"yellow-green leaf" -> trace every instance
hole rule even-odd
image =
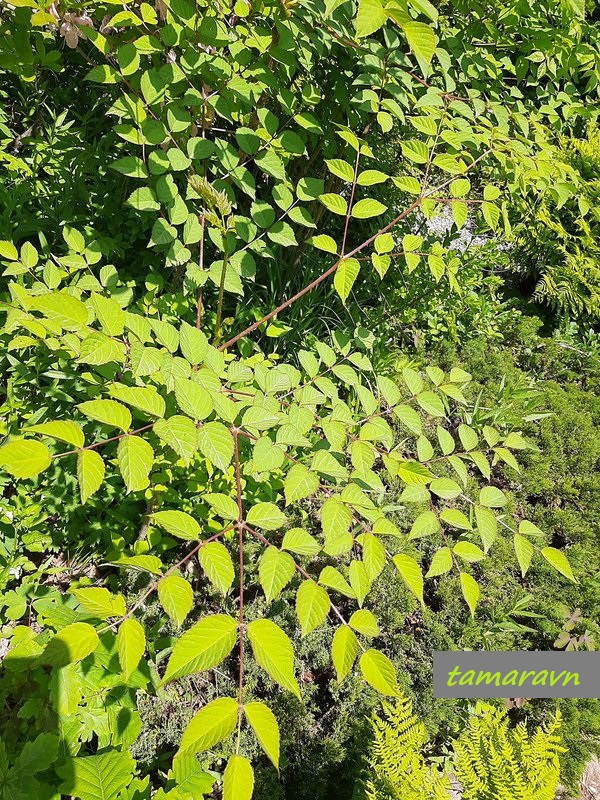
[[[280,746],[280,736],[278,723],[273,713],[264,703],[256,701],[248,703],[244,705],[244,713],[256,736],[259,743],[263,750],[276,768],[279,769]]]
[[[360,262],[354,258],[346,258],[341,260],[336,270],[334,277],[334,287],[344,303],[345,303],[355,282],[360,270]]]
[[[330,599],[325,589],[310,579],[306,579],[300,586],[297,592],[296,599],[296,611],[303,636],[305,636],[324,622],[327,617],[330,606]]]
[[[404,554],[398,554],[393,557],[393,561],[405,584],[423,605],[423,576],[418,562],[413,558]]]
[[[161,685],[180,677],[213,668],[222,662],[229,654],[237,641],[238,631],[238,623],[236,619],[223,614],[207,615],[184,633],[181,638],[176,641]]]
[[[125,482],[128,492],[142,491],[149,486],[149,475],[153,465],[154,457],[154,452],[150,444],[142,437],[127,435],[120,440],[117,450],[117,460],[119,468]]]
[[[247,628],[247,632],[256,661],[276,683],[291,692],[300,699],[300,690],[294,675],[294,654],[291,642],[285,633],[273,621],[266,619],[260,619],[250,622]]]
[[[159,600],[168,616],[180,627],[193,607],[193,591],[189,582],[179,575],[171,574],[163,578],[158,582],[157,589]]]
[[[472,617],[474,617],[476,608],[480,595],[480,591],[479,586],[473,577],[466,573],[460,572],[460,581],[462,593],[470,609]]]
[[[333,639],[332,646],[332,659],[336,671],[338,684],[342,682],[351,670],[360,648],[357,637],[352,629],[346,625],[342,625],[336,629]]]
[[[161,527],[172,535],[182,539],[189,540],[199,539],[201,530],[200,526],[196,520],[187,513],[175,510],[167,510],[153,513],[150,517],[151,521]]]
[[[146,644],[144,628],[134,617],[129,617],[120,624],[118,631],[116,644],[120,665],[126,679],[133,673],[138,666],[145,650]]]
[[[198,712],[194,716],[185,728],[179,750],[181,752],[197,753],[209,749],[229,736],[234,730],[237,723],[239,710],[237,701],[231,698],[223,697],[211,701]]]
[[[81,500],[82,504],[85,504],[89,498],[99,489],[104,479],[105,469],[104,463],[101,456],[95,450],[82,450],[78,453],[77,460],[77,471]]]
[[[61,667],[80,661],[95,650],[99,642],[97,632],[91,625],[81,622],[75,622],[61,629],[47,644],[41,657],[43,663],[56,667]]]
[[[33,478],[48,468],[51,463],[51,456],[45,445],[39,441],[22,439],[10,442],[0,448],[0,466],[17,478]]]
[[[229,759],[223,775],[223,796],[222,800],[251,800],[254,787],[254,775],[252,767],[250,763],[245,757],[238,755],[231,755]]]
[[[363,653],[360,659],[360,669],[365,680],[377,691],[382,695],[396,697],[400,696],[395,670],[391,661],[382,653],[373,649],[369,649]]]
[[[541,549],[541,554],[554,568],[571,581],[576,582],[571,566],[567,558],[562,551],[552,547],[546,547]]]
[[[123,431],[129,430],[132,421],[131,414],[126,407],[114,400],[103,399],[88,401],[78,404],[78,408],[85,416],[109,426],[118,428]]]
[[[230,553],[225,546],[220,542],[209,542],[199,549],[198,555],[199,561],[204,571],[211,582],[221,593],[226,594],[233,582],[234,578],[234,568]]]
[[[26,432],[32,432],[41,434],[70,444],[77,448],[82,448],[85,442],[83,431],[77,423],[67,420],[62,421],[51,421],[34,425],[26,429]]]

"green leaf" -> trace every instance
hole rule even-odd
[[[331,236],[325,234],[322,234],[311,237],[310,241],[311,244],[318,249],[322,250],[329,253],[336,254],[337,252],[337,245],[335,241]]]
[[[134,672],[143,656],[146,646],[146,642],[144,628],[137,620],[132,617],[128,617],[120,625],[118,630],[116,644],[120,665],[126,679]]]
[[[430,567],[425,577],[428,578],[444,574],[451,570],[453,564],[452,553],[448,547],[444,547],[435,552],[430,564]]]
[[[406,585],[423,606],[423,578],[420,566],[416,560],[409,556],[404,554],[398,554],[393,557],[393,562]]]
[[[427,164],[429,157],[429,149],[425,143],[419,140],[409,140],[408,142],[400,142],[403,155],[411,161],[421,164]]]
[[[309,470],[304,466],[300,464],[295,464],[287,474],[284,485],[286,504],[294,502],[313,495],[317,490],[319,486],[319,479],[317,475]]]
[[[403,461],[398,464],[398,476],[402,481],[408,485],[426,485],[431,481],[432,477],[431,473],[427,468],[415,461]]]
[[[518,534],[514,534],[514,548],[521,571],[522,576],[525,577],[531,563],[534,552],[533,545],[525,538]]]
[[[142,159],[136,156],[125,156],[127,157],[120,158],[110,163],[108,166],[113,169],[129,177],[143,179],[148,177],[148,172]]]
[[[224,545],[220,542],[207,542],[201,547],[198,553],[199,561],[204,571],[211,582],[221,593],[226,594],[233,583],[234,577],[234,569],[230,553]]]
[[[446,413],[442,399],[435,393],[431,391],[423,391],[418,394],[416,398],[418,404],[425,412],[435,417],[444,417]]]
[[[338,570],[334,567],[328,565],[323,568],[319,576],[319,583],[333,589],[339,593],[351,598],[355,600],[356,596],[354,590]]]
[[[174,383],[176,400],[180,410],[195,420],[205,420],[212,412],[214,407],[212,398],[206,389],[196,382],[187,378],[183,377],[175,379]]]
[[[263,750],[276,768],[279,769],[280,746],[280,736],[278,723],[272,711],[264,703],[256,701],[244,704],[244,713],[255,734],[258,741]]]
[[[203,495],[202,499],[209,504],[214,511],[221,517],[226,520],[237,520],[238,516],[238,507],[236,501],[228,495],[221,493],[208,493]]]
[[[84,435],[80,426],[74,422],[66,420],[62,421],[52,421],[31,426],[26,429],[27,432],[39,433],[61,441],[67,442],[77,448],[83,447],[85,443]]]
[[[160,205],[157,201],[151,187],[143,187],[135,190],[129,196],[126,202],[138,211],[160,211]]]
[[[223,697],[211,701],[195,714],[184,730],[179,752],[187,752],[196,753],[210,749],[216,744],[227,738],[235,730],[238,719],[238,702],[231,698]]]
[[[332,646],[332,659],[336,671],[338,684],[342,682],[351,670],[360,648],[357,637],[350,627],[346,625],[342,625],[336,629],[333,639]]]
[[[48,468],[51,463],[51,456],[45,445],[35,440],[17,440],[0,447],[0,466],[17,478],[33,478]]]
[[[559,572],[573,582],[577,582],[574,576],[570,563],[564,553],[557,549],[552,547],[546,547],[541,549],[542,556]]]
[[[480,595],[480,591],[478,583],[469,574],[461,572],[460,575],[460,582],[462,593],[470,609],[472,618],[474,617],[476,608]]]
[[[96,65],[85,75],[84,80],[92,82],[107,84],[115,84],[122,80],[118,71],[109,65]]]
[[[19,255],[17,249],[12,242],[5,240],[0,240],[0,257],[12,261],[18,261]]]
[[[487,224],[495,231],[498,225],[500,214],[500,209],[494,204],[490,202],[484,201],[481,205],[482,214]]]
[[[352,206],[351,217],[358,219],[366,219],[383,214],[389,208],[375,199],[367,198],[359,201]]]
[[[521,534],[533,536],[544,536],[544,533],[541,529],[531,522],[527,520],[522,520],[519,524],[519,533]]]
[[[318,195],[320,202],[331,212],[341,216],[345,216],[348,209],[348,202],[340,195],[332,193]]]
[[[100,455],[95,450],[82,450],[78,453],[77,460],[77,473],[80,491],[81,503],[85,504],[90,497],[97,492],[103,482],[105,471],[104,463]]]
[[[293,693],[296,697],[301,698],[299,687],[294,676],[294,655],[292,646],[288,637],[275,623],[267,619],[259,619],[250,622],[247,628],[247,632],[256,661],[276,683]]]
[[[222,662],[231,652],[237,640],[238,634],[238,623],[236,619],[222,614],[207,615],[185,632],[180,639],[176,641],[161,685],[181,677],[213,668]]]
[[[437,425],[436,430],[438,440],[443,454],[448,455],[454,451],[456,445],[454,439],[450,433],[445,429],[439,425]]]
[[[294,528],[289,530],[285,533],[281,547],[285,550],[298,554],[308,556],[316,555],[321,549],[319,542],[311,535],[303,529],[299,528]]]
[[[482,541],[485,551],[487,552],[496,539],[498,526],[496,518],[493,513],[477,505],[475,507],[475,513],[477,524],[477,529]]]
[[[416,410],[407,405],[402,404],[395,407],[394,409],[394,413],[400,422],[408,428],[408,430],[417,435],[420,435],[422,431],[422,422],[420,417]]]
[[[173,574],[164,577],[158,582],[157,589],[159,600],[165,611],[178,627],[182,625],[192,608],[193,604],[193,591],[189,582],[179,575]]]
[[[276,214],[272,206],[264,201],[257,201],[252,203],[250,213],[252,220],[260,227],[266,229],[275,222]]]
[[[197,521],[187,513],[176,510],[165,510],[156,512],[150,515],[151,522],[160,526],[170,534],[179,538],[187,540],[195,540],[200,538],[201,528]]]
[[[373,169],[369,170],[365,170],[358,175],[357,184],[361,186],[369,186],[385,182],[389,179],[388,175],[378,170]]]
[[[102,399],[83,402],[77,406],[82,413],[89,418],[107,425],[111,427],[116,427],[125,432],[129,430],[132,421],[131,414],[127,408],[114,400]]]
[[[270,531],[279,529],[285,525],[287,521],[285,514],[273,503],[269,502],[259,502],[250,509],[247,514],[246,520],[249,525],[258,527],[264,530]]]
[[[387,20],[387,13],[384,8],[382,0],[360,0],[358,4],[358,12],[355,20],[356,34],[358,38],[368,36],[380,29],[384,25]]]
[[[344,303],[345,303],[355,282],[360,270],[360,262],[354,258],[343,258],[340,262],[335,272],[334,279],[334,287]]]
[[[99,640],[96,631],[91,625],[81,622],[75,622],[63,628],[48,642],[41,657],[43,663],[56,667],[63,667],[69,664],[79,662],[94,651],[98,647]]]
[[[91,296],[91,303],[97,319],[105,333],[110,336],[119,336],[123,333],[125,324],[125,313],[116,301],[112,298],[93,293]]]
[[[478,438],[477,434],[473,429],[466,425],[460,423],[458,430],[459,437],[462,443],[464,448],[467,452],[477,447],[478,443]]]
[[[354,169],[352,165],[341,159],[327,159],[325,162],[330,172],[346,182],[352,183],[354,179]]]
[[[131,754],[125,751],[112,750],[97,755],[69,758],[61,765],[56,767],[56,772],[64,779],[62,784],[57,787],[58,791],[67,796],[84,800],[115,800],[132,782],[135,766],[135,762]]]
[[[203,424],[198,433],[198,444],[201,452],[211,463],[223,472],[226,472],[233,457],[234,447],[233,436],[226,426],[219,422],[214,421]]]
[[[372,612],[366,609],[361,609],[354,612],[350,618],[349,623],[350,627],[367,637],[372,638],[380,635],[380,631],[375,617]]]
[[[108,589],[101,587],[88,587],[73,590],[72,594],[88,613],[99,619],[104,620],[110,617],[119,617],[125,615],[126,609],[124,598],[120,595],[114,596]]]
[[[154,431],[160,439],[175,451],[182,459],[186,465],[189,465],[197,449],[199,437],[194,423],[187,417],[179,415],[175,415],[167,419],[158,419],[154,426]]]
[[[485,556],[484,552],[472,542],[462,540],[458,542],[453,549],[455,554],[470,563],[482,560]]]
[[[414,521],[409,534],[409,539],[417,538],[434,534],[439,531],[439,527],[438,520],[434,512],[430,511],[424,511]]]
[[[127,435],[120,440],[117,450],[117,460],[119,468],[125,482],[128,492],[142,491],[149,486],[149,474],[152,468],[154,460],[154,452],[150,444],[139,436]]]
[[[295,564],[289,553],[281,552],[277,547],[271,546],[266,548],[261,557],[259,564],[259,579],[267,600],[269,603],[278,596],[283,588],[289,583],[295,572]]]
[[[276,244],[278,244],[284,247],[292,247],[298,244],[293,228],[288,223],[281,221],[275,223],[268,229],[267,234],[268,238]]]
[[[452,527],[463,530],[471,530],[472,526],[470,521],[465,514],[456,509],[444,509],[440,515],[440,519]]]
[[[419,195],[421,191],[421,187],[419,182],[416,178],[407,176],[392,177],[393,182],[400,190],[410,194]]]
[[[253,794],[254,784],[254,775],[252,767],[250,763],[245,757],[238,755],[231,755],[223,774],[223,795],[222,800],[251,800]]]
[[[461,495],[461,488],[457,482],[451,479],[445,478],[438,478],[433,480],[432,480],[429,486],[431,492],[446,500],[454,499]]]
[[[413,21],[402,23],[402,28],[406,36],[410,48],[413,54],[427,64],[430,64],[437,46],[437,38],[432,27],[424,23]]]
[[[363,561],[368,577],[371,581],[375,580],[384,569],[386,562],[386,554],[384,546],[378,538],[371,533],[366,532],[356,537],[356,539],[363,549]]]
[[[163,417],[165,412],[165,401],[154,387],[130,387],[119,384],[112,384],[109,389],[110,393],[115,399],[134,407],[151,416],[159,417]]]
[[[313,580],[307,579],[299,587],[296,597],[296,611],[302,632],[302,636],[305,636],[324,622],[327,617],[330,606],[330,602],[329,597],[325,589],[318,585]]]
[[[357,599],[359,606],[362,606],[365,598],[371,586],[371,582],[367,573],[365,565],[361,561],[353,560],[349,566],[349,581]]]
[[[504,493],[496,487],[492,486],[486,486],[481,489],[479,497],[479,502],[482,506],[492,508],[503,508],[507,503],[507,499]]]
[[[84,304],[79,300],[71,295],[57,291],[35,297],[31,301],[31,307],[35,310],[39,311],[50,320],[54,321],[67,330],[76,330],[87,324],[88,320],[88,311]]]
[[[400,697],[400,693],[397,682],[396,674],[392,662],[382,653],[373,649],[369,649],[362,654],[360,661],[360,668],[364,678],[376,691],[385,696]]]

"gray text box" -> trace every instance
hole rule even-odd
[[[508,651],[435,651],[434,656],[434,698],[506,698],[513,697],[536,698],[600,698],[600,652]]]

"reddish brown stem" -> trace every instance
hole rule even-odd
[[[336,271],[343,258],[339,258],[332,266],[301,290],[263,317],[226,342],[219,346],[218,350],[224,350],[234,344],[242,338],[252,332],[271,319],[283,310],[291,305],[301,297],[313,290]],[[374,241],[380,235],[388,231],[420,205],[422,198],[420,197],[383,228],[349,253],[344,258],[350,258]]]

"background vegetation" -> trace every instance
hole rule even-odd
[[[0,4],[0,341],[0,626],[0,798],[136,800],[201,797],[272,800],[366,798],[382,773],[369,719],[385,697],[411,696],[422,724],[423,770],[461,771],[454,740],[480,717],[501,727],[506,714],[431,695],[431,662],[434,649],[593,649],[600,611],[600,341],[598,54],[597,10],[579,0],[492,3],[363,0],[95,3],[86,7],[23,0]],[[533,729],[561,715],[560,775],[570,794],[600,740],[600,701],[512,701],[508,717]],[[205,643],[223,624],[229,646]]]

